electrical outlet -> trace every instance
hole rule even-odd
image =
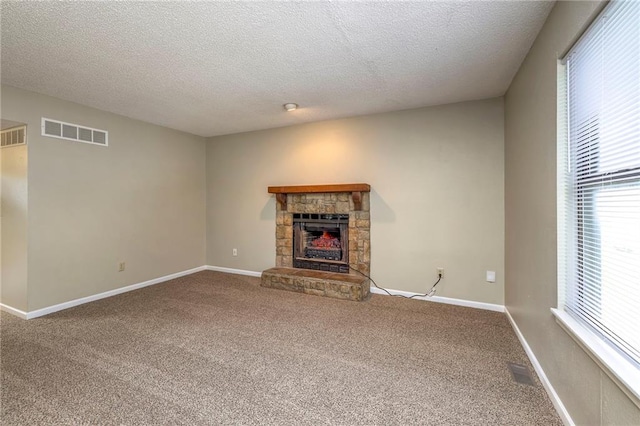
[[[440,278],[443,278],[444,276],[444,268],[442,267],[437,267],[439,268],[435,268],[437,269],[437,273]]]
[[[232,253],[233,256],[238,256],[238,252],[237,248],[233,248]]]
[[[125,262],[120,262],[119,264],[119,268],[118,270],[119,272],[123,272],[125,269]]]

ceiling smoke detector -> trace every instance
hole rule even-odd
[[[295,103],[285,103],[283,106],[285,110],[289,112],[292,111],[296,110],[298,107],[299,106]]]

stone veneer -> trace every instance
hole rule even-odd
[[[352,274],[334,273],[296,268],[272,268],[262,272],[261,286],[278,289],[300,292],[308,294],[357,301],[361,301],[365,299],[369,296],[369,280],[365,277]]]
[[[276,267],[262,272],[261,286],[337,298],[358,301],[366,299],[370,293],[370,280],[361,274],[370,275],[370,192],[361,192],[361,201],[357,211],[351,192],[318,192],[302,194],[287,194],[285,207],[279,201],[276,206]],[[293,213],[349,214],[348,232],[349,266],[357,271],[351,270],[349,274],[327,272],[297,268],[293,268]]]
[[[276,267],[293,267],[293,213],[326,213],[349,214],[348,238],[349,254],[349,265],[358,271],[370,276],[370,201],[369,193],[362,193],[361,210],[356,210],[350,192],[331,193],[287,194],[286,210],[283,210],[279,202],[276,206]]]

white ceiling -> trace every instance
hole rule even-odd
[[[1,2],[1,83],[58,97],[119,114],[203,136],[210,136],[284,126],[298,123],[494,97],[503,95],[552,7],[553,2],[511,1],[372,2],[362,1],[273,2]],[[302,108],[292,113],[285,113],[282,103],[297,102]]]

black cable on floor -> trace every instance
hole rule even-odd
[[[406,296],[399,294],[393,294],[384,288],[378,286],[376,282],[369,276],[356,269],[349,265],[349,268],[353,270],[367,278],[372,282],[374,286],[380,290],[384,291],[387,295],[392,296],[406,298],[411,299],[415,297],[431,297],[435,292],[435,288],[442,278],[441,274],[438,275],[438,279],[432,286],[428,292],[424,294],[418,294],[410,296]]]

